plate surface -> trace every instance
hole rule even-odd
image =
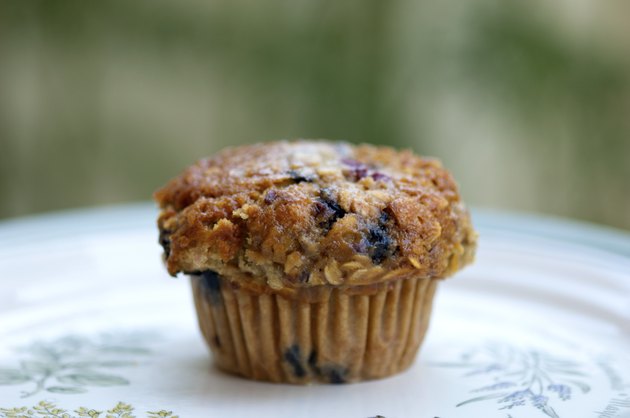
[[[294,386],[253,382],[216,372],[198,331],[187,279],[171,279],[162,268],[154,221],[157,211],[150,205],[135,205],[60,214],[0,223],[0,417],[247,417],[376,417],[539,417],[630,417],[630,238],[623,233],[560,220],[475,211],[474,220],[481,237],[477,263],[439,286],[428,336],[413,367],[405,373],[384,380],[350,385]]]

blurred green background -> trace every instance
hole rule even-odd
[[[341,139],[413,148],[416,152],[440,157],[454,173],[469,204],[562,215],[630,229],[630,24],[630,2],[593,0],[510,2],[478,0],[464,2],[363,0],[359,1],[135,1],[82,2],[62,1],[2,1],[0,7],[0,217],[10,217],[51,210],[150,199],[151,192],[195,160],[228,145],[272,139],[301,137]]]

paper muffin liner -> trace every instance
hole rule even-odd
[[[250,379],[301,384],[314,382],[341,383],[381,378],[403,371],[412,364],[428,326],[437,279],[400,278],[366,295],[331,286],[326,296],[314,302],[291,298],[279,294],[255,292],[235,286],[228,280],[213,273],[191,276],[192,288],[201,331],[213,354],[217,366],[221,369]]]

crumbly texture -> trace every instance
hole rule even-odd
[[[275,290],[310,288],[324,285],[343,286],[367,285],[407,277],[444,278],[473,260],[477,237],[453,179],[437,160],[416,156],[412,152],[368,145],[353,146],[348,143],[300,140],[275,142],[225,149],[213,157],[201,160],[154,194],[161,208],[158,224],[167,267],[170,274],[214,271],[226,277],[238,278],[239,285],[263,285]]]

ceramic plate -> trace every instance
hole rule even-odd
[[[350,385],[294,386],[253,382],[216,372],[198,331],[187,279],[168,277],[161,264],[155,224],[156,211],[150,204],[76,212],[0,223],[0,417],[277,417],[414,417],[465,418],[630,417],[630,238],[622,233],[558,220],[476,211],[474,218],[481,237],[477,263],[439,286],[429,333],[414,366],[405,373],[383,380]]]

